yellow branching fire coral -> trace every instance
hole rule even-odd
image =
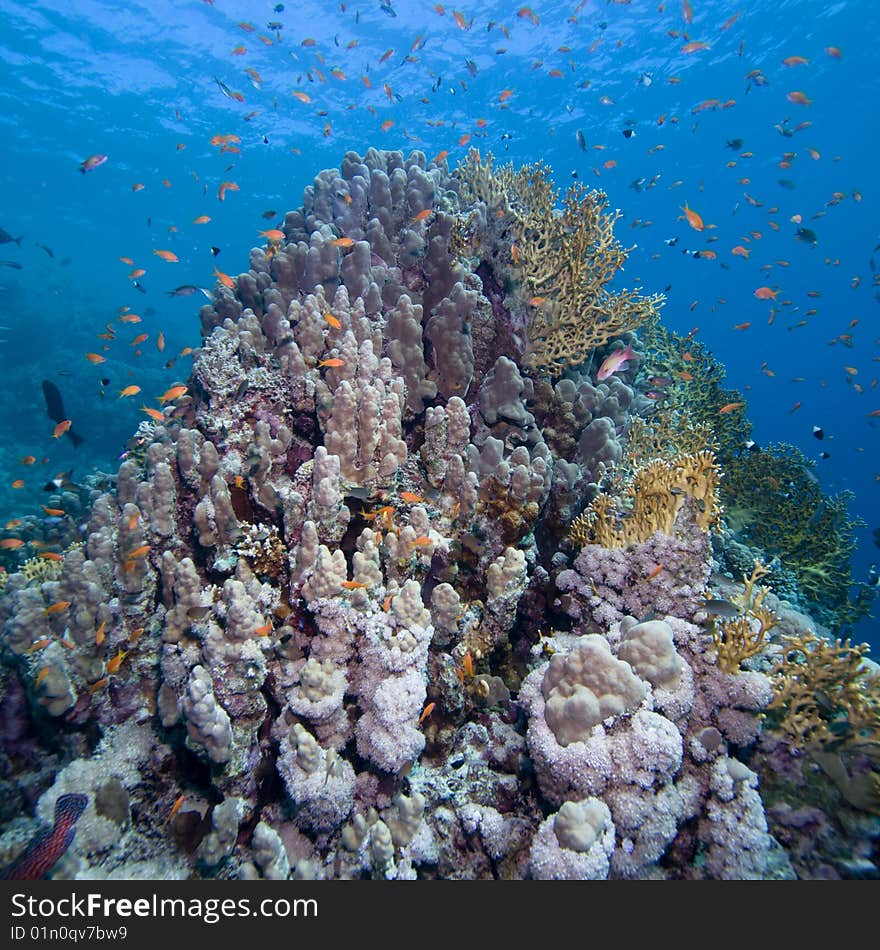
[[[855,646],[848,641],[831,641],[808,632],[800,636],[787,638],[785,657],[773,670],[775,695],[768,709],[779,711],[774,723],[802,749],[824,751],[844,749],[851,752],[859,751],[874,756],[880,763],[880,673],[863,661],[869,650],[867,643]]]
[[[797,746],[810,754],[851,805],[880,815],[880,674],[876,666],[865,661],[868,645],[853,646],[849,641],[832,641],[808,633],[797,637],[788,637],[784,658],[773,671],[775,695],[766,712],[769,729],[781,731]]]
[[[622,466],[627,471],[634,472],[641,458],[672,458],[678,455],[706,451],[718,452],[712,428],[708,423],[692,423],[684,413],[673,410],[653,413],[648,418],[637,416],[633,417],[627,429]]]
[[[763,603],[770,589],[756,583],[770,572],[768,568],[756,560],[751,576],[743,575],[745,589],[743,594],[734,599],[743,610],[742,616],[721,620],[713,617],[710,628],[718,660],[718,666],[724,673],[735,673],[739,671],[743,662],[763,652],[767,644],[767,635],[772,628],[778,625],[780,619]]]
[[[56,580],[60,577],[62,570],[62,562],[37,557],[33,557],[24,562],[21,571],[27,579],[28,583],[42,583],[48,581]]]
[[[677,515],[686,498],[692,498],[696,512],[696,522],[702,530],[708,531],[718,523],[721,513],[718,490],[721,473],[710,450],[676,456],[673,460],[655,459],[638,469],[625,489],[622,508],[618,508],[617,502],[608,494],[600,493],[589,506],[571,525],[569,539],[573,545],[582,547],[588,544],[598,544],[604,547],[620,547],[644,541],[659,531],[672,536]]]
[[[462,183],[463,198],[483,200],[490,210],[512,215],[512,235],[516,249],[511,262],[521,275],[521,295],[531,301],[532,314],[527,330],[527,343],[523,366],[536,372],[562,371],[565,367],[582,363],[594,348],[657,317],[664,295],[643,296],[626,289],[612,294],[606,287],[626,260],[628,253],[613,236],[613,226],[620,212],[607,212],[607,197],[602,191],[590,191],[578,182],[572,184],[559,211],[555,208],[558,196],[544,164],[528,165],[515,172],[511,166],[493,167],[491,153],[483,162],[478,151],[473,149],[456,172]]]

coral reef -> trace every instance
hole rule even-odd
[[[667,399],[646,399],[646,375],[714,363],[697,345],[663,332],[655,315],[661,299],[608,289],[626,254],[615,239],[606,197],[575,186],[561,203],[544,166],[497,168],[474,152],[454,174],[440,158],[371,149],[319,173],[283,222],[284,239],[251,250],[247,270],[218,287],[200,313],[203,336],[186,389],[161,423],[142,423],[118,472],[59,502],[75,513],[44,538],[28,523],[20,539],[50,542],[54,557],[29,559],[14,544],[5,551],[0,596],[3,819],[0,862],[13,863],[64,794],[88,797],[74,843],[50,874],[57,877],[376,878],[762,878],[811,874],[799,836],[833,826],[833,804],[845,800],[850,822],[823,837],[836,875],[857,874],[840,856],[856,841],[864,875],[880,832],[875,814],[877,681],[860,649],[826,644],[821,630],[759,585],[750,547],[734,548],[720,499],[739,511],[744,473],[728,474],[745,415],[708,427],[724,391],[713,368],[705,390],[667,385]],[[815,794],[807,805],[792,799],[794,766],[810,761]],[[600,360],[623,345],[639,357],[600,380]],[[720,576],[719,547],[740,565],[744,583]],[[798,574],[797,550],[779,549],[786,568]]]

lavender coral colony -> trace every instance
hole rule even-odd
[[[162,418],[140,424],[135,450],[89,499],[59,488],[58,507],[82,506],[82,536],[37,536],[64,556],[26,559],[8,545],[0,597],[3,651],[3,820],[0,860],[10,874],[38,871],[66,878],[767,878],[876,876],[880,817],[880,679],[864,648],[845,640],[846,625],[868,609],[868,598],[847,582],[851,532],[839,499],[825,499],[789,450],[751,451],[742,398],[723,387],[723,369],[702,345],[662,327],[660,297],[611,286],[626,259],[605,195],[576,185],[560,197],[542,164],[515,169],[473,152],[451,173],[444,160],[371,149],[319,174],[283,223],[284,238],[251,251],[248,270],[218,288],[200,314],[203,338],[188,385],[169,395]],[[26,859],[64,801],[79,806],[49,864]],[[772,486],[786,466],[788,516],[773,521]]]

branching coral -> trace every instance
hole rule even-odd
[[[712,432],[713,448],[726,471],[728,459],[741,449],[751,434],[751,423],[747,420],[745,400],[739,391],[723,388],[726,371],[706,347],[689,336],[682,336],[662,326],[659,319],[649,319],[639,331],[646,349],[643,365],[648,378],[662,378],[663,410],[661,426],[671,425],[677,414],[683,418],[675,427],[684,432],[689,425],[695,428],[706,425]],[[653,428],[659,423],[652,417],[648,424]],[[718,410],[730,406],[734,407],[723,413]]]
[[[829,751],[845,746],[849,751],[870,751],[880,762],[880,673],[863,662],[869,648],[867,644],[855,646],[848,641],[832,641],[809,633],[787,639],[785,657],[774,669],[775,696],[768,709],[779,711],[772,721],[800,747],[808,750]]]
[[[717,523],[721,512],[718,496],[718,485],[721,474],[712,451],[703,452],[680,455],[670,461],[656,458],[638,470],[624,492],[625,512],[619,509],[615,499],[604,493],[597,496],[586,511],[572,523],[569,540],[580,548],[592,543],[605,547],[621,547],[634,542],[642,542],[658,531],[672,536],[677,515],[687,497],[691,498],[696,509],[696,523],[706,532]]]
[[[853,602],[849,598],[851,585],[850,560],[855,545],[853,533],[857,523],[846,518],[847,492],[833,497],[825,495],[811,470],[812,465],[795,446],[781,443],[768,446],[764,451],[740,454],[725,465],[725,478],[722,489],[726,521],[749,543],[771,555],[778,555],[795,574],[800,592],[818,609],[821,619],[834,624],[851,623],[867,613],[870,601],[865,587]]]
[[[515,173],[509,165],[495,171],[490,154],[484,162],[473,149],[456,174],[464,182],[463,193],[467,198],[485,201],[488,208],[513,214],[514,265],[522,270],[521,296],[528,299],[532,308],[523,363],[527,369],[540,373],[553,373],[584,362],[594,348],[656,317],[663,295],[640,296],[637,291],[609,292],[606,287],[626,260],[627,252],[613,236],[613,226],[620,213],[606,211],[608,200],[604,192],[588,190],[576,181],[565,196],[561,212],[554,209],[559,196],[543,163],[527,166]]]
[[[712,619],[711,631],[720,669],[726,673],[737,673],[744,661],[762,653],[767,645],[767,635],[772,628],[778,625],[780,619],[763,603],[770,589],[763,586],[756,586],[758,581],[769,573],[769,568],[756,561],[750,576],[742,575],[745,586],[744,593],[738,599],[743,611],[741,616],[723,620]]]

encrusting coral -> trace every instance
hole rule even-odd
[[[0,765],[13,808],[46,817],[61,794],[76,790],[89,798],[82,827],[54,874],[266,878],[750,878],[794,876],[793,865],[773,841],[752,750],[770,736],[795,759],[798,743],[832,735],[822,753],[842,755],[852,813],[866,803],[853,792],[866,768],[876,685],[853,659],[840,659],[835,685],[819,679],[811,697],[773,689],[769,658],[798,619],[748,577],[736,607],[747,626],[707,616],[707,593],[720,582],[712,548],[727,543],[719,497],[727,443],[703,412],[722,395],[716,375],[703,409],[688,417],[685,389],[668,400],[646,398],[645,363],[662,357],[656,312],[661,299],[608,289],[624,258],[604,195],[573,187],[560,207],[546,167],[496,167],[473,152],[456,174],[424,153],[368,150],[319,173],[281,225],[285,238],[251,250],[247,269],[216,288],[200,314],[203,336],[189,379],[160,422],[141,425],[120,470],[63,502],[83,529],[28,526],[20,539],[47,540],[65,553],[25,568],[23,554],[5,550],[0,606],[4,668],[0,701],[5,736]],[[0,861],[13,861],[36,820],[21,819],[0,836]],[[628,344],[637,357],[600,380],[599,357]],[[822,723],[810,732],[770,724],[802,722],[807,698]],[[801,666],[811,668],[819,647],[803,641]],[[831,747],[847,728],[845,755]],[[673,346],[686,367],[687,340]]]

